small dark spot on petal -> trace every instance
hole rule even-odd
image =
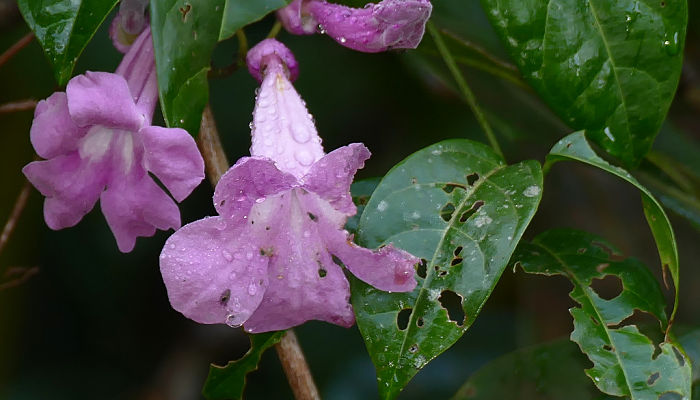
[[[226,202],[226,200],[224,199],[222,200],[221,200],[219,204],[220,206],[224,206]]]
[[[225,306],[228,302],[230,298],[230,293],[231,293],[230,289],[226,289],[221,295],[219,301],[219,303],[223,306]]]
[[[326,277],[327,273],[327,271],[325,269],[321,268],[318,270],[318,274],[320,278],[322,278]]]
[[[317,217],[313,214],[310,212],[308,212],[308,214],[309,218],[313,221],[317,221]]]

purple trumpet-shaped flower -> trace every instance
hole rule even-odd
[[[215,190],[214,203],[219,216],[206,218],[184,226],[169,238],[160,256],[161,270],[172,307],[199,323],[226,323],[232,327],[243,325],[248,333],[286,329],[312,319],[321,320],[348,327],[355,322],[350,300],[349,284],[340,265],[344,266],[357,277],[382,290],[409,291],[415,287],[414,270],[417,258],[390,245],[374,251],[352,244],[352,237],[343,227],[348,217],[357,213],[348,190],[355,174],[370,154],[363,144],[351,144],[325,155],[311,117],[290,81],[297,74],[297,65],[290,51],[275,39],[266,39],[249,51],[247,59],[249,70],[261,83],[253,118],[251,157],[243,157],[222,177]]]
[[[126,53],[131,45],[138,37],[141,32],[148,27],[146,12],[148,4],[148,0],[121,0],[119,12],[110,25],[110,36],[116,49],[122,53]]]
[[[399,48],[416,48],[422,39],[425,29],[425,25],[432,11],[432,6],[429,0],[384,0],[377,4],[371,3],[362,8],[353,8],[342,5],[329,3],[324,0],[296,0],[277,12],[278,18],[290,33],[302,35],[307,34],[326,33],[343,46],[359,51],[373,53]]]
[[[32,184],[45,196],[44,215],[47,226],[56,230],[75,225],[92,209],[99,198],[102,210],[122,252],[132,251],[137,237],[154,235],[156,229],[180,228],[180,214],[176,204],[147,173],[153,173],[178,201],[182,201],[204,178],[204,163],[192,137],[182,129],[150,126],[158,95],[150,28],[146,28],[132,45],[115,73],[91,72],[71,78],[65,92],[57,92],[37,105],[30,133],[30,139],[38,155],[48,160],[33,162],[24,167],[23,172]]]

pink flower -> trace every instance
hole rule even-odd
[[[353,8],[320,0],[295,0],[286,7],[278,11],[277,15],[282,24],[291,33],[301,35],[319,33],[326,33],[343,46],[359,51],[373,53],[399,48],[416,48],[422,39],[425,29],[425,25],[432,11],[432,6],[429,0],[384,0],[377,4],[369,3],[363,8]]]
[[[30,135],[31,141],[38,155],[48,160],[33,162],[24,167],[23,172],[32,184],[45,196],[44,215],[47,225],[52,229],[61,229],[75,225],[92,209],[99,197],[102,210],[122,252],[132,251],[137,237],[154,235],[156,229],[180,228],[180,216],[178,207],[171,197],[158,186],[148,173],[153,173],[178,201],[182,201],[204,178],[204,165],[193,138],[183,129],[150,126],[158,96],[151,32],[147,27],[130,48],[115,73],[91,72],[71,78],[65,92],[57,92],[37,105]]]
[[[215,190],[214,203],[219,216],[206,218],[184,226],[169,238],[160,256],[161,270],[172,307],[199,323],[226,323],[232,326],[244,325],[248,333],[286,329],[314,318],[347,327],[355,322],[350,300],[349,284],[344,274],[342,264],[357,277],[382,290],[409,291],[415,287],[414,270],[417,258],[390,245],[374,251],[352,244],[352,236],[342,228],[348,218],[356,213],[349,190],[354,174],[371,155],[363,144],[351,144],[325,155],[311,117],[290,81],[297,73],[297,65],[290,51],[275,39],[266,39],[249,51],[247,60],[250,72],[262,82],[256,103],[253,122],[251,156],[242,158],[222,177]]]

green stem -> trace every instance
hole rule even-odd
[[[279,20],[276,20],[274,24],[267,36],[267,38],[275,38],[278,34],[280,31],[282,26]]]
[[[238,29],[240,30],[236,31],[236,36],[238,40],[239,44],[239,49],[238,53],[239,59],[242,59],[245,63],[245,58],[247,54],[248,48],[248,43],[246,35],[243,29]]]
[[[505,159],[503,153],[492,129],[483,112],[479,106],[473,93],[459,70],[451,53],[445,44],[441,35],[433,23],[428,21],[427,28],[433,39],[444,61],[451,73],[469,106],[474,114],[478,122],[484,131],[491,146],[495,152]]]

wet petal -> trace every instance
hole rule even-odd
[[[101,72],[88,72],[83,75],[78,75],[70,80],[66,90],[70,115],[75,123],[82,127],[98,125],[135,132],[139,129],[144,121],[144,117],[138,113],[127,83],[122,76],[116,74]]]
[[[176,229],[180,227],[180,216],[178,207],[172,199],[146,174],[133,173],[122,179],[113,179],[112,183],[102,194],[100,198],[102,211],[116,239],[120,251],[128,252],[133,249],[137,237],[152,236],[155,232],[156,228],[161,230]]]
[[[270,67],[278,71],[284,71],[285,76],[292,81],[296,80],[299,72],[298,68],[298,64],[292,52],[282,43],[274,39],[265,39],[257,44],[249,50],[246,56],[246,62],[249,72],[258,82],[262,82]]]
[[[195,141],[185,130],[177,128],[165,128],[154,126],[150,126],[143,129],[139,132],[144,147],[145,155],[146,169],[154,173],[178,202],[183,201],[204,178],[204,162],[197,148]]]
[[[314,164],[309,171],[303,178],[304,187],[316,193],[331,204],[335,208],[349,216],[353,215],[357,212],[350,193],[350,186],[357,170],[364,166],[364,161],[370,157],[370,151],[362,144],[357,143],[339,148],[328,154]]]
[[[269,259],[260,254],[258,245],[246,235],[245,230],[228,227],[225,219],[221,217],[210,217],[187,225],[173,234],[166,243],[160,257],[160,268],[172,307],[189,318],[201,323],[227,323],[233,326],[242,325],[256,309],[262,300],[267,287],[267,267]]]
[[[249,332],[259,332],[286,329],[312,319],[321,320],[348,327],[354,323],[354,316],[349,301],[349,285],[340,267],[334,263],[332,257],[325,248],[325,240],[318,228],[318,216],[311,218],[301,204],[299,197],[304,196],[319,197],[309,192],[304,193],[302,189],[293,189],[292,191],[269,198],[253,207],[249,219],[255,223],[249,226],[249,231],[254,231],[256,237],[266,237],[261,252],[270,258],[268,288],[259,307],[245,324],[245,329]]]
[[[91,162],[81,159],[76,151],[49,160],[32,162],[23,168],[23,172],[27,178],[46,198],[44,205],[44,215],[47,225],[52,229],[57,230],[75,225],[93,208],[105,185],[106,168],[104,164]]]
[[[303,1],[301,0],[294,0],[287,6],[282,8],[277,11],[277,17],[287,31],[293,34],[300,35],[307,35],[317,33],[317,22],[310,16],[302,13]]]
[[[77,142],[85,132],[85,130],[77,126],[70,117],[68,109],[66,94],[63,92],[56,92],[48,98],[39,102],[35,109],[30,135],[31,142],[37,154],[44,158],[51,158],[69,151],[75,149]]]
[[[268,196],[287,190],[294,186],[297,182],[295,178],[278,170],[274,165],[272,161],[258,158],[244,157],[225,173],[217,184],[214,195],[214,204],[218,213],[222,216],[235,220],[241,220],[248,215],[252,205],[263,200]]]
[[[346,6],[315,0],[310,0],[304,7],[327,34],[343,46],[359,51],[372,53],[398,48],[416,48],[422,39],[425,29],[425,25],[432,11],[432,6],[429,0],[385,0],[377,4],[368,4],[363,8],[351,8]]]

